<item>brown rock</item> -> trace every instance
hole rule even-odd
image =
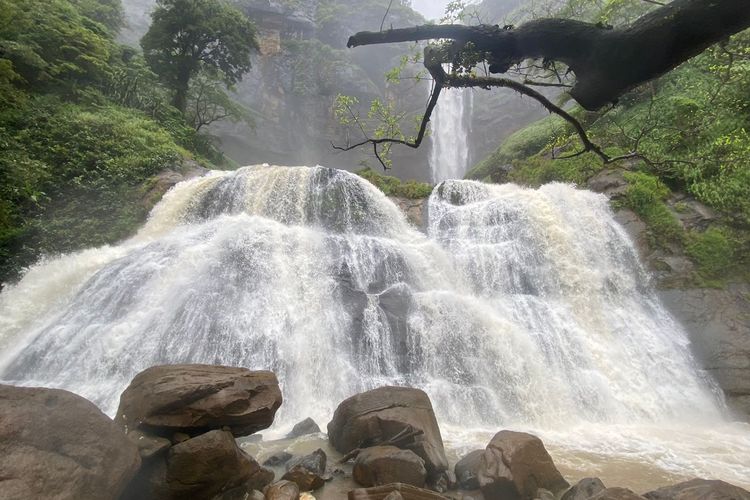
[[[298,500],[300,496],[299,486],[294,482],[282,480],[270,486],[265,492],[265,496],[266,500]]]
[[[296,424],[291,431],[287,434],[286,439],[292,439],[306,435],[320,433],[321,431],[319,427],[315,421],[310,418],[308,418]]]
[[[613,487],[601,491],[592,497],[590,499],[603,500],[644,500],[644,497],[636,494],[632,491],[625,488]]]
[[[270,426],[282,399],[277,379],[273,373],[265,371],[251,371],[243,368],[203,365],[171,365],[152,367],[138,374],[121,396],[116,421],[130,431],[139,429],[166,436],[179,432],[195,435],[228,426],[236,437],[248,435]]]
[[[0,496],[4,500],[51,499],[102,500],[118,498],[140,466],[138,447],[130,441],[119,427],[92,403],[81,397],[66,391],[53,389],[16,387],[0,385]]]
[[[573,486],[562,496],[561,500],[587,500],[602,491],[607,489],[600,479],[596,478],[584,478]]]
[[[471,452],[460,460],[454,468],[457,481],[461,488],[469,490],[479,489],[479,481],[477,477],[478,472],[481,462],[481,458],[484,454],[485,450],[476,450]]]
[[[328,427],[329,440],[340,453],[348,453],[356,448],[389,444],[393,444],[400,448],[411,450],[424,460],[428,477],[434,477],[448,468],[440,432],[431,403],[426,393],[418,389],[399,387],[384,387],[356,395],[345,400],[338,406]],[[412,435],[407,439],[394,443],[388,441],[396,436]]]
[[[144,460],[148,460],[159,455],[169,449],[172,444],[170,440],[165,438],[149,435],[140,431],[135,430],[128,433],[127,436],[138,448],[140,456]]]
[[[173,446],[168,453],[162,484],[156,484],[154,496],[161,499],[208,498],[239,487],[245,487],[249,490],[261,489],[273,480],[273,473],[262,467],[238,447],[231,432],[215,430],[201,435]],[[153,482],[158,483],[158,473]]]
[[[569,486],[557,469],[540,439],[530,434],[510,431],[501,431],[494,436],[481,458],[481,463],[478,472],[479,485],[486,500],[500,499],[505,500],[529,500],[535,498],[537,489],[542,488],[558,493]]]
[[[306,456],[294,459],[287,463],[287,471],[281,479],[293,482],[299,486],[300,491],[313,491],[323,486],[326,482],[322,477],[325,473],[327,458],[326,454],[321,448]]]
[[[392,484],[352,490],[348,493],[348,500],[383,500],[397,498],[401,498],[404,500],[448,500],[447,497],[441,495],[435,492],[400,483],[392,483]],[[395,497],[394,493],[400,495]]]
[[[367,487],[396,483],[403,483],[418,487],[424,487],[426,482],[426,470],[422,459],[410,450],[402,450],[393,446],[380,446],[364,449],[358,454],[353,469],[353,478],[358,484]]]
[[[741,488],[719,480],[715,480],[693,479],[693,480],[662,488],[644,494],[643,496],[650,500],[750,500],[750,492]]]

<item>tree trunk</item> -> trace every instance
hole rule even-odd
[[[474,50],[487,53],[491,73],[504,73],[514,64],[530,58],[541,58],[563,62],[576,74],[576,83],[570,94],[585,108],[592,111],[615,101],[627,90],[667,72],[714,44],[750,26],[750,0],[676,0],[642,17],[628,27],[615,30],[598,25],[565,19],[542,19],[528,22],[516,29],[503,29],[497,26],[428,25],[380,32],[360,32],[349,38],[348,47],[376,44],[435,39],[451,39],[460,42],[472,42]]]

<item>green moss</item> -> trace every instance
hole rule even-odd
[[[433,188],[432,184],[422,183],[413,180],[403,181],[395,177],[383,175],[369,168],[366,168],[355,172],[360,176],[364,178],[374,185],[388,196],[393,196],[411,199],[419,199],[429,197]]]
[[[584,185],[586,180],[603,168],[602,163],[595,154],[587,154],[567,159],[553,159],[544,153],[524,160],[513,161],[513,168],[508,175],[508,180],[516,183],[533,186],[538,186],[550,182],[563,182]]]
[[[721,286],[723,280],[735,266],[735,251],[733,243],[724,231],[718,228],[711,228],[703,232],[691,232],[687,239],[686,252],[696,264],[699,277],[707,284],[715,286]]]
[[[672,244],[682,244],[684,237],[684,231],[681,225],[669,210],[664,201],[670,195],[670,190],[658,177],[644,172],[627,172],[623,175],[629,184],[624,197],[619,203],[639,214],[648,227],[649,244],[653,247],[667,248]]]

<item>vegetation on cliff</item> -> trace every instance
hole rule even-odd
[[[166,169],[181,170],[186,162],[222,162],[222,155],[170,105],[170,93],[134,50],[117,44],[114,37],[122,21],[120,0],[0,0],[0,283],[11,280],[42,255],[74,250],[87,246],[110,243],[129,235],[144,219],[150,207],[141,200],[151,177]]]

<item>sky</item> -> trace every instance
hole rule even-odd
[[[441,17],[444,12],[445,6],[448,4],[449,0],[412,0],[412,4],[413,8],[424,15],[427,19],[437,19]]]

